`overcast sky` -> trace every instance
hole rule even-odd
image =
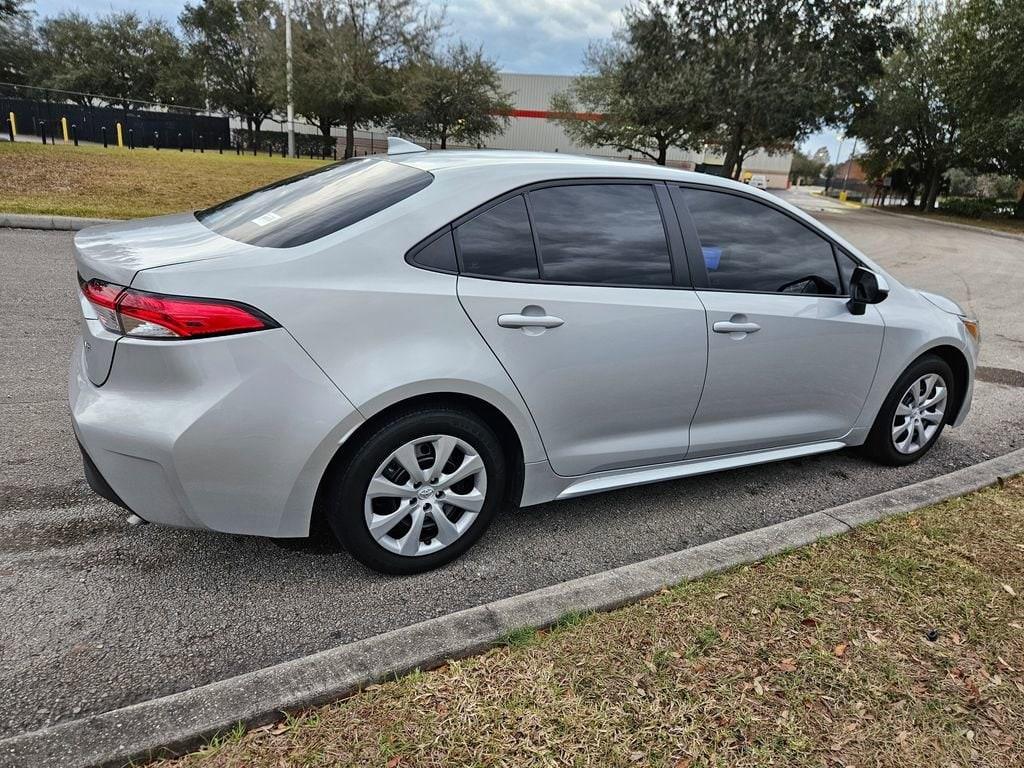
[[[496,60],[502,70],[511,72],[549,74],[578,74],[588,42],[608,37],[618,23],[625,0],[449,0],[447,7],[448,34],[484,48],[487,55]],[[39,16],[55,15],[64,11],[75,10],[91,15],[130,10],[174,23],[185,3],[178,0],[101,0],[97,2],[74,2],[70,0],[36,0],[35,9]],[[809,153],[824,145],[828,146],[833,159],[839,146],[833,131],[809,137],[802,145]],[[844,157],[849,154],[852,142],[846,141],[841,152]]]

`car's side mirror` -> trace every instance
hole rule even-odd
[[[850,298],[847,305],[851,313],[855,315],[863,315],[867,304],[878,304],[887,297],[889,292],[889,287],[883,276],[861,266],[856,266],[850,280]]]

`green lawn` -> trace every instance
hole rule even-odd
[[[207,768],[293,766],[566,766],[763,767],[806,768],[956,766],[1019,767],[1024,759],[1024,601],[1024,479],[858,530],[755,565],[683,585],[609,614],[568,616],[552,630],[511,632],[504,645],[480,656],[376,686],[347,699],[247,733],[240,728],[190,756],[161,763],[162,768]]]
[[[105,218],[134,218],[205,207],[282,178],[322,166],[320,160],[274,158],[210,151],[199,153],[146,149],[133,150],[84,146],[0,142],[0,211],[7,213],[34,213]]]

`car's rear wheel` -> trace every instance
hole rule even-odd
[[[395,574],[411,574],[435,568],[460,556],[481,537],[504,499],[507,474],[501,443],[485,422],[466,412],[434,407],[396,415],[369,435],[333,481],[326,496],[326,517],[337,538],[354,557],[375,570]]]
[[[864,452],[871,458],[881,463],[898,466],[909,464],[919,459],[931,449],[951,415],[955,382],[952,371],[946,362],[934,355],[926,355],[909,367],[892,388],[880,411],[864,446]]]

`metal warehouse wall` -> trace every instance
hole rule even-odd
[[[513,94],[511,98],[515,111],[504,134],[488,138],[485,145],[492,148],[527,150],[554,151],[603,156],[629,158],[631,153],[617,151],[612,148],[585,147],[574,144],[559,125],[547,119],[550,109],[551,96],[568,88],[574,78],[567,76],[501,73],[502,88]],[[768,176],[769,186],[785,188],[792,159],[791,153],[775,155],[759,152],[744,161],[744,170]],[[668,164],[690,168],[698,164],[722,165],[724,158],[713,153],[685,152],[674,148],[669,150]],[[633,154],[632,160],[648,161],[645,156]]]

